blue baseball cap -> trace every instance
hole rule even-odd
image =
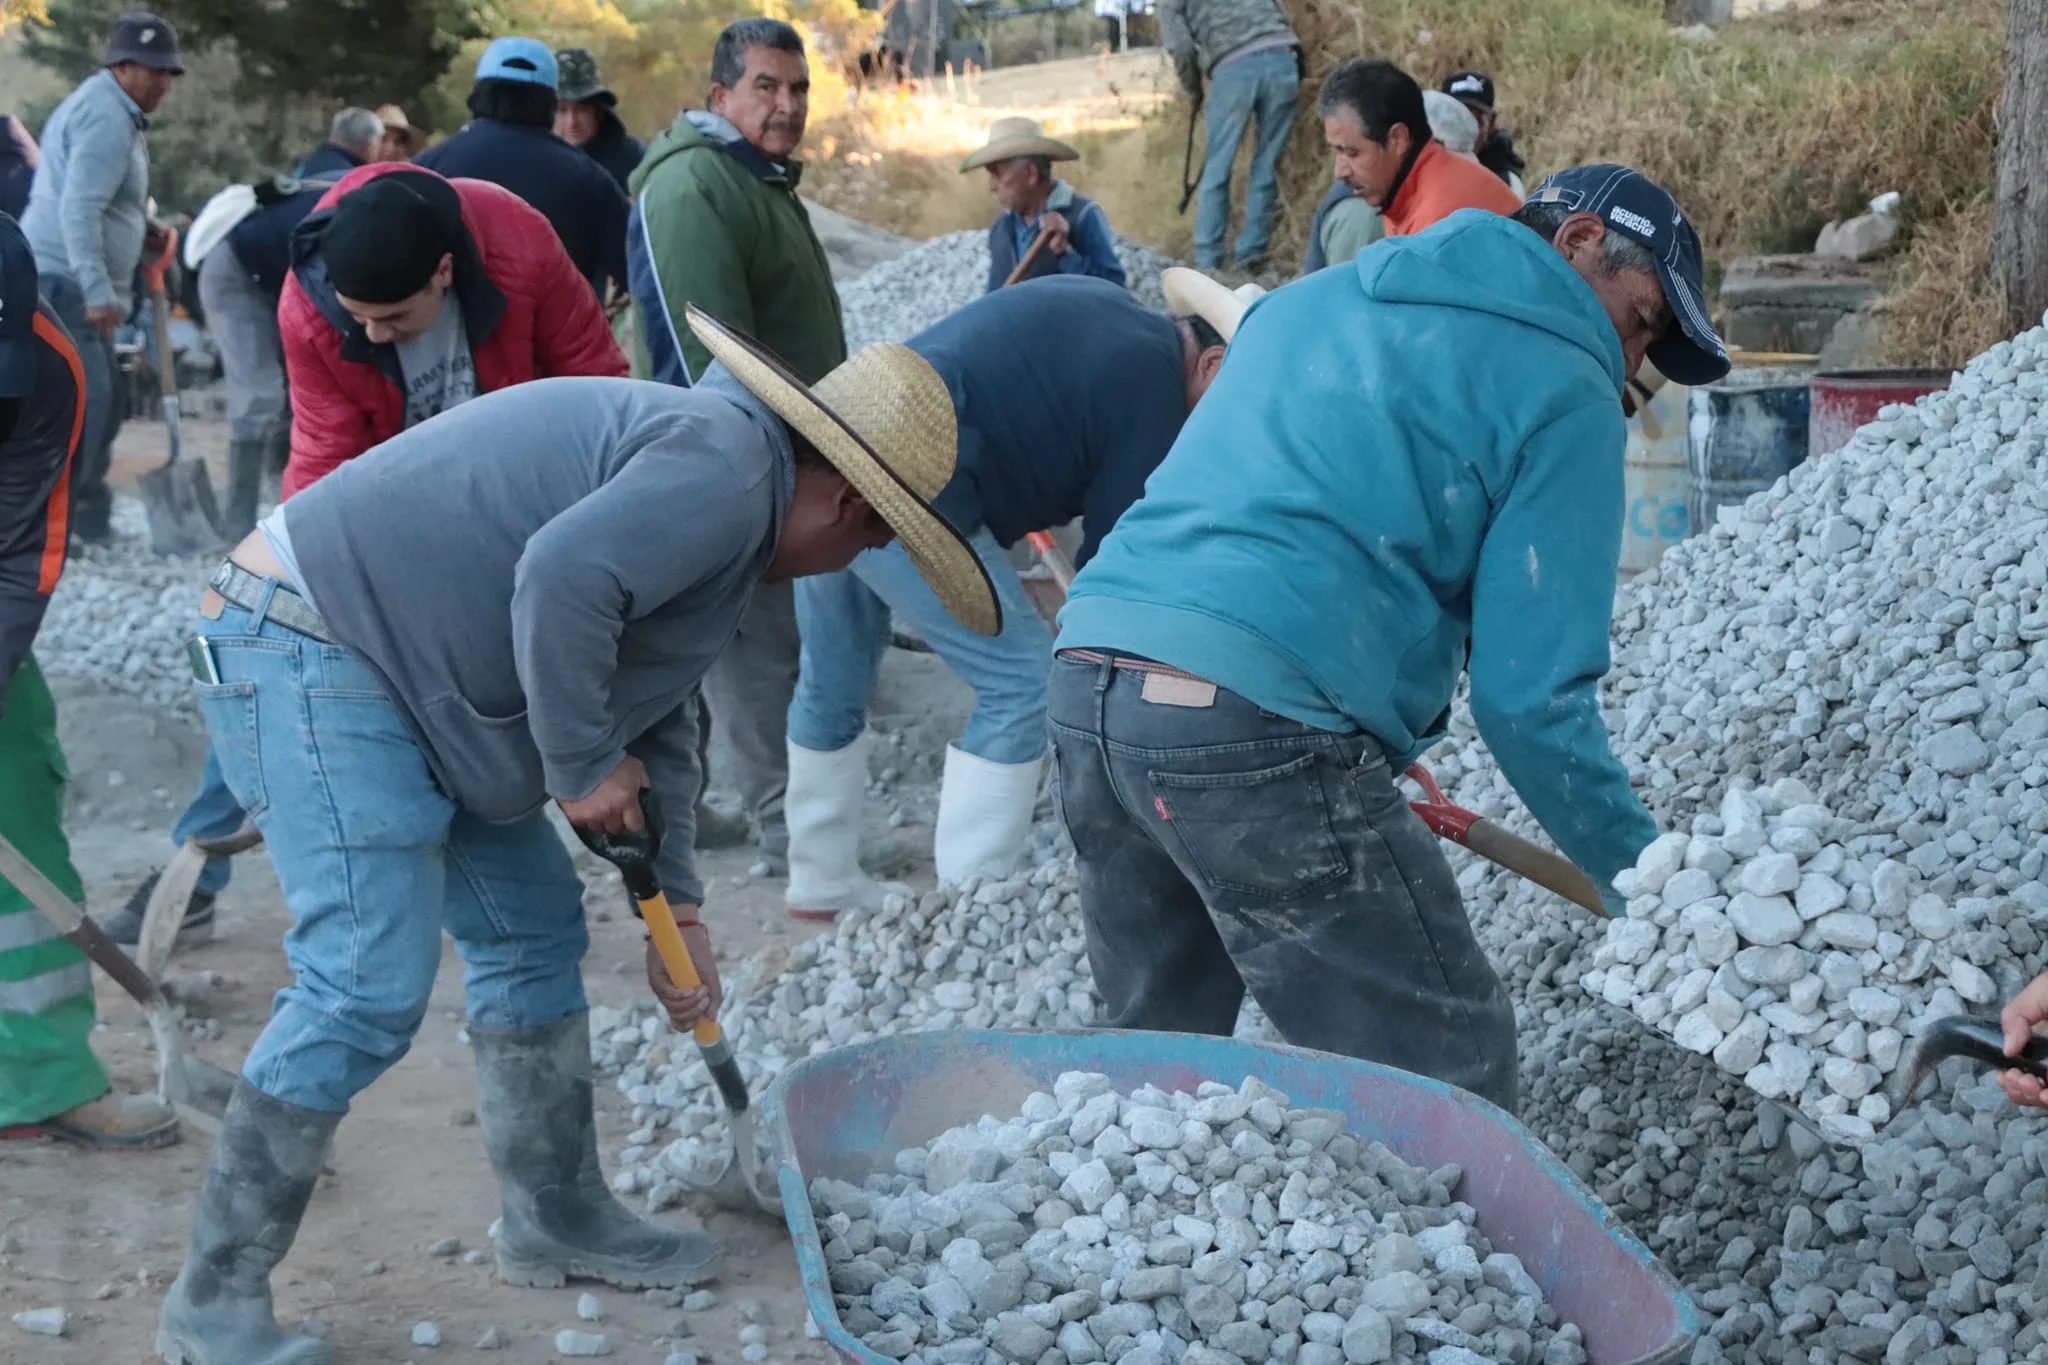
[[[28,397],[35,389],[38,369],[34,325],[38,307],[38,278],[33,254],[14,219],[0,213],[0,399]]]
[[[498,79],[528,83],[555,89],[558,83],[557,59],[548,45],[535,38],[520,36],[508,36],[495,39],[487,46],[478,63],[476,79]]]
[[[1606,227],[1644,245],[1656,260],[1657,274],[1677,325],[1647,348],[1648,359],[1671,381],[1690,386],[1712,383],[1727,375],[1732,362],[1707,313],[1703,280],[1703,253],[1699,237],[1671,195],[1634,169],[1615,164],[1596,164],[1557,172],[1540,183],[1529,197],[1530,202],[1558,203],[1573,211],[1599,215]]]

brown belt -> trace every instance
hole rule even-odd
[[[1201,709],[1214,704],[1217,688],[1215,684],[1197,675],[1151,660],[1132,656],[1112,655],[1088,649],[1068,648],[1057,652],[1056,657],[1061,660],[1100,666],[1106,663],[1114,668],[1144,676],[1146,680],[1142,695],[1143,700],[1160,704]]]

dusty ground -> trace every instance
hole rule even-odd
[[[716,1309],[691,1316],[601,1285],[542,1291],[499,1285],[491,1267],[429,1257],[428,1244],[451,1235],[479,1249],[497,1212],[495,1185],[475,1125],[471,1058],[463,1041],[459,964],[448,950],[429,1016],[410,1054],[362,1097],[340,1134],[296,1247],[274,1280],[281,1322],[313,1318],[326,1325],[342,1362],[553,1361],[556,1331],[577,1326],[576,1299],[586,1287],[600,1298],[615,1360],[660,1362],[669,1349],[695,1349],[706,1363],[738,1362],[742,1306],[760,1304],[775,1361],[830,1359],[821,1344],[807,1341],[794,1261],[780,1228],[710,1211],[703,1220],[728,1250]],[[90,1154],[55,1145],[0,1144],[0,1316],[59,1304],[74,1315],[67,1339],[35,1338],[0,1320],[0,1365],[127,1365],[151,1360],[157,1305],[181,1261],[208,1147],[200,1138],[160,1152],[122,1156]],[[74,778],[68,827],[93,911],[108,913],[168,851],[167,829],[197,774],[203,739],[193,727],[87,684],[61,680],[56,685]],[[220,1032],[193,1050],[233,1068],[267,1017],[269,996],[287,980],[278,942],[288,921],[269,865],[259,850],[238,860],[213,944],[181,953],[170,972],[201,991],[198,1009]],[[929,886],[930,778],[967,705],[965,689],[929,657],[892,651],[875,709],[877,729],[905,735],[886,761],[904,773],[906,796],[871,803],[874,838],[895,837],[921,856],[906,880]],[[727,966],[756,951],[788,946],[807,930],[782,915],[779,882],[747,881],[744,849],[703,855],[711,891],[705,913]],[[584,970],[593,1003],[622,1004],[644,992],[640,935],[608,877],[591,898],[592,948]],[[102,978],[97,1049],[124,1087],[153,1086],[153,1063],[139,1011]],[[619,1146],[623,1102],[607,1081],[599,1084],[601,1148]],[[429,1351],[409,1344],[414,1323],[438,1323],[444,1345]],[[507,1343],[488,1355],[472,1346],[493,1325]],[[900,810],[901,828],[884,828],[890,811]]]

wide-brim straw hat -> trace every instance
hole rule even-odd
[[[965,158],[959,167],[962,173],[1014,158],[1040,156],[1055,161],[1070,161],[1079,159],[1079,153],[1069,145],[1046,135],[1042,126],[1037,120],[1024,117],[1006,117],[995,121],[990,129],[988,142]]]
[[[376,109],[376,115],[384,125],[387,134],[396,135],[409,146],[416,150],[424,145],[428,135],[425,130],[411,124],[402,108],[394,104],[386,104]]]
[[[1228,342],[1232,340],[1246,310],[1267,291],[1256,283],[1246,283],[1233,290],[1198,270],[1185,267],[1169,267],[1161,273],[1161,286],[1170,312],[1176,315],[1195,315],[1207,322]]]
[[[257,210],[259,205],[254,187],[247,184],[230,184],[207,201],[184,235],[182,253],[187,269],[197,269],[208,254],[242,222]]]
[[[769,352],[693,305],[686,306],[687,322],[698,339],[735,377],[815,447],[889,524],[923,578],[955,618],[980,635],[995,636],[1002,630],[1002,614],[990,576],[970,543],[933,508],[932,502],[951,479],[957,458],[957,423],[952,399],[943,379],[924,358],[900,343],[880,343],[867,346],[808,387]]]

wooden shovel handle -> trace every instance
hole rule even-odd
[[[1568,859],[1518,836],[1492,821],[1482,817],[1471,824],[1463,842],[1476,853],[1600,916],[1607,917],[1608,912],[1594,884],[1586,874]]]
[[[665,894],[658,893],[653,897],[638,900],[638,905],[643,920],[672,982],[683,989],[697,989],[703,984]],[[722,1028],[714,1017],[702,1016],[693,1025],[693,1036],[700,1047],[713,1047],[722,1041]]]
[[[1030,269],[1047,244],[1050,234],[1042,228],[1036,236],[1025,254],[1005,279],[1003,288],[1018,283]]]

